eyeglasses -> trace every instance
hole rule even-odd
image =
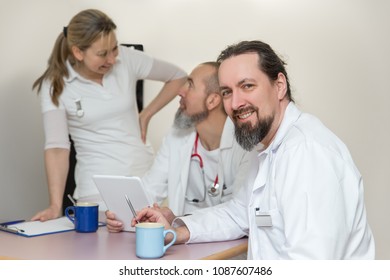
[[[213,183],[208,187],[206,187],[206,184],[204,168],[204,163],[202,158],[200,154],[199,155],[197,151],[199,136],[197,133],[194,145],[194,151],[192,155],[191,156],[190,168],[197,168],[193,165],[195,165],[200,167],[200,171],[199,173],[202,178],[203,184],[203,194],[201,199],[195,198],[189,198],[188,199],[187,194],[185,198],[188,202],[193,203],[199,203],[205,201],[206,195],[206,188],[208,194],[213,197],[218,196],[220,193],[220,188],[218,182],[218,173]]]

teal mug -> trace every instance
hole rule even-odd
[[[157,223],[138,223],[135,228],[136,232],[136,256],[140,258],[149,258],[147,259],[159,258],[163,256],[168,248],[173,245],[176,240],[176,233],[172,230],[165,230],[163,224]],[[165,236],[168,234],[173,234],[173,239],[168,245],[164,245]]]
[[[98,221],[99,217],[98,206],[100,206],[96,203],[84,202],[80,202],[75,204],[77,205],[67,207],[65,210],[65,214],[69,220],[73,222],[75,226],[75,231],[85,233],[92,232],[96,232],[98,228]],[[71,210],[75,215],[69,215]]]

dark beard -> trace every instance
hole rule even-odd
[[[273,116],[269,116],[264,119],[260,121],[260,119],[253,128],[250,122],[239,124],[237,122],[234,118],[235,128],[235,134],[236,140],[243,149],[250,151],[258,144],[264,139],[269,132],[271,128],[274,118]]]
[[[183,113],[183,111],[179,108],[176,113],[175,116],[174,123],[174,127],[180,129],[187,129],[195,127],[196,124],[202,121],[208,117],[208,112],[209,111],[205,110],[202,112],[189,116]]]

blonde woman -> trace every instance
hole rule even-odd
[[[73,195],[79,201],[86,200],[100,202],[102,211],[105,207],[92,180],[92,175],[101,174],[142,176],[151,166],[154,156],[153,150],[146,140],[146,132],[149,121],[153,115],[174,98],[179,88],[186,82],[186,73],[178,67],[167,62],[153,58],[140,51],[125,47],[119,46],[115,33],[116,25],[108,16],[100,11],[91,9],[82,11],[75,15],[57,38],[45,72],[37,79],[33,85],[40,95],[45,135],[45,161],[50,200],[50,204],[48,208],[36,214],[32,219],[42,221],[62,216],[62,202],[69,166],[69,156],[70,146],[68,134],[72,138],[77,154],[77,162],[75,172],[76,189]],[[152,102],[139,115],[136,103],[136,81],[142,79],[149,79],[163,82],[164,86]]]

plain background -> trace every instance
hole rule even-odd
[[[1,50],[0,101],[0,218],[29,218],[37,211],[47,207],[48,197],[43,158],[43,132],[39,101],[31,89],[32,83],[44,70],[55,39],[74,14],[86,8],[98,8],[107,13],[118,25],[117,33],[120,43],[139,43],[144,45],[146,53],[174,63],[189,71],[200,62],[216,59],[220,51],[230,44],[243,40],[259,39],[268,43],[286,60],[294,97],[298,106],[303,110],[316,115],[348,145],[356,164],[363,176],[365,187],[365,198],[369,221],[374,234],[378,259],[390,259],[390,203],[386,200],[390,199],[389,181],[390,131],[389,127],[390,111],[387,107],[390,102],[389,82],[390,18],[390,2],[385,0],[295,0],[141,0],[15,0],[9,1],[1,0],[0,20]],[[179,99],[177,98],[160,112],[151,122],[148,133],[149,140],[157,150],[172,121]],[[154,97],[161,84],[154,82],[145,82],[145,103]]]

